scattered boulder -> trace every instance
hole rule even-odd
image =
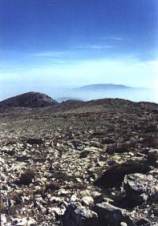
[[[34,179],[35,175],[34,171],[29,169],[30,170],[27,170],[23,173],[20,175],[20,177],[15,183],[19,185],[28,185],[33,182],[31,181]]]
[[[130,152],[130,145],[125,143],[114,143],[116,144],[112,144],[108,145],[107,149],[107,153],[109,154],[118,153],[124,153],[128,152],[126,153]]]
[[[90,196],[84,196],[83,198],[82,196],[81,202],[82,200],[83,204],[88,206],[93,204],[94,203],[94,199]]]
[[[96,180],[95,185],[105,188],[111,187],[120,186],[124,179],[124,176],[129,174],[136,173],[147,173],[150,169],[150,167],[147,161],[145,160],[129,160],[124,163],[120,164],[116,164],[111,167],[106,171],[105,171],[101,177]]]
[[[150,147],[156,149],[158,148],[158,136],[156,135],[148,135],[144,137],[143,142],[145,145],[145,146]]]
[[[44,143],[44,141],[40,138],[29,138],[26,140],[26,144],[27,143],[31,145],[40,145]]]
[[[75,204],[70,204],[67,208],[62,218],[62,225],[65,226],[120,226],[121,222],[123,222],[127,224],[125,225],[132,226],[136,226],[133,222],[127,215],[123,213],[121,209],[115,207],[107,203],[98,203],[100,204],[96,204],[92,210],[86,208],[80,205],[78,208]]]
[[[129,226],[136,226],[132,221],[127,215],[124,214],[122,210],[108,203],[104,202],[102,203],[96,204],[96,207],[95,205],[94,210],[98,215],[99,226],[120,226],[121,222],[123,222],[127,224]]]
[[[136,222],[136,226],[151,226],[152,225],[150,221],[146,219],[140,219]]]
[[[115,143],[114,139],[106,137],[104,138],[102,138],[101,141],[102,144],[114,144]]]
[[[21,156],[17,156],[16,159],[17,161],[22,162],[28,161],[30,158],[27,156],[23,155]]]
[[[97,214],[89,209],[82,206],[81,205],[77,206],[73,204],[70,204],[67,208],[62,218],[62,225],[65,226],[100,226],[98,220]]]
[[[45,192],[49,192],[47,191],[51,192],[55,192],[53,191],[59,190],[60,186],[60,184],[56,182],[51,182],[45,185]]]
[[[86,158],[90,153],[91,152],[87,150],[83,150],[80,154],[80,158]]]
[[[148,159],[151,164],[158,165],[158,149],[150,149],[148,153]]]
[[[124,179],[124,188],[126,193],[126,197],[131,206],[132,203],[133,205],[134,206],[140,205],[144,202],[152,201],[157,202],[158,200],[158,180],[151,175],[146,175],[137,173],[135,174],[126,175]]]

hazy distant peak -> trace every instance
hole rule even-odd
[[[83,90],[97,90],[112,89],[130,89],[131,87],[125,85],[119,84],[112,84],[108,83],[110,84],[92,84],[83,86],[78,89]]]

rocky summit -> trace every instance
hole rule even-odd
[[[12,97],[0,102],[0,106],[1,108],[4,107],[44,107],[53,105],[57,103],[57,102],[50,97],[48,95],[36,92],[30,92],[26,93]]]
[[[158,226],[158,104],[143,102],[139,103],[118,99],[107,99],[84,102],[77,102],[71,101],[58,104],[51,104],[51,106],[40,104],[37,109],[35,102],[29,96],[32,106],[24,99],[16,104],[7,104],[6,108],[1,109],[0,114],[0,159],[1,201],[0,206],[2,226]],[[12,98],[8,103],[14,102]],[[46,103],[49,98],[46,98]],[[22,100],[18,98],[15,100]]]

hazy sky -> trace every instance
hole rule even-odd
[[[156,91],[158,84],[158,28],[158,0],[0,0],[0,98],[30,90],[38,90],[42,87],[57,87],[78,86],[93,83],[120,83],[135,86],[139,86],[154,87]]]

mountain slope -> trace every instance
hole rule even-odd
[[[103,99],[85,102],[69,101],[49,107],[43,108],[26,108],[20,107],[12,108],[8,107],[6,111],[0,111],[0,149],[1,179],[1,199],[2,225],[25,225],[29,215],[29,225],[76,226],[121,226],[157,226],[158,219],[157,210],[158,158],[158,110],[158,104],[144,102],[136,103],[131,101],[118,99]]]

